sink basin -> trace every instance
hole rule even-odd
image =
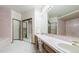
[[[79,53],[79,47],[72,45],[71,45],[64,43],[59,43],[58,46],[58,48],[62,50],[63,51],[73,53]]]

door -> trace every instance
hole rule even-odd
[[[22,21],[23,25],[22,27],[24,28],[22,28],[23,32],[22,30],[23,35],[21,36],[23,36],[23,40],[30,42],[32,41],[32,18],[28,18],[30,19],[26,19]]]
[[[25,22],[27,21],[23,22],[23,38],[27,38],[27,22]]]
[[[13,39],[20,39],[19,34],[20,34],[19,31],[20,24],[19,20],[14,19],[12,20],[13,22],[13,30],[12,28],[13,32]]]
[[[32,22],[33,21],[29,20],[27,26],[28,24],[27,28],[28,34],[27,33],[29,40],[30,43],[32,40]]]

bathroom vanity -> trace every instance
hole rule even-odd
[[[45,51],[51,53],[79,53],[79,47],[78,42],[78,38],[76,38],[65,36],[54,35],[48,34],[37,34],[35,35],[36,37],[36,45],[40,52],[44,52]],[[75,41],[74,42],[74,40],[75,40]],[[75,43],[76,42],[78,43]]]

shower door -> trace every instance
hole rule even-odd
[[[13,30],[12,28],[13,34],[13,39],[20,39],[20,30],[19,32],[20,28],[20,21],[16,19],[11,20],[13,21]]]

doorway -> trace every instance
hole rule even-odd
[[[16,40],[20,40],[20,20],[16,19],[12,19],[12,38],[13,40],[11,41]]]
[[[27,38],[27,21],[23,21],[23,40],[26,40]]]
[[[30,19],[26,19],[22,21],[23,26],[21,27],[23,27],[22,29],[23,31],[22,30],[23,35],[21,36],[23,36],[23,40],[29,42],[33,41],[32,40],[32,18],[28,18]]]

